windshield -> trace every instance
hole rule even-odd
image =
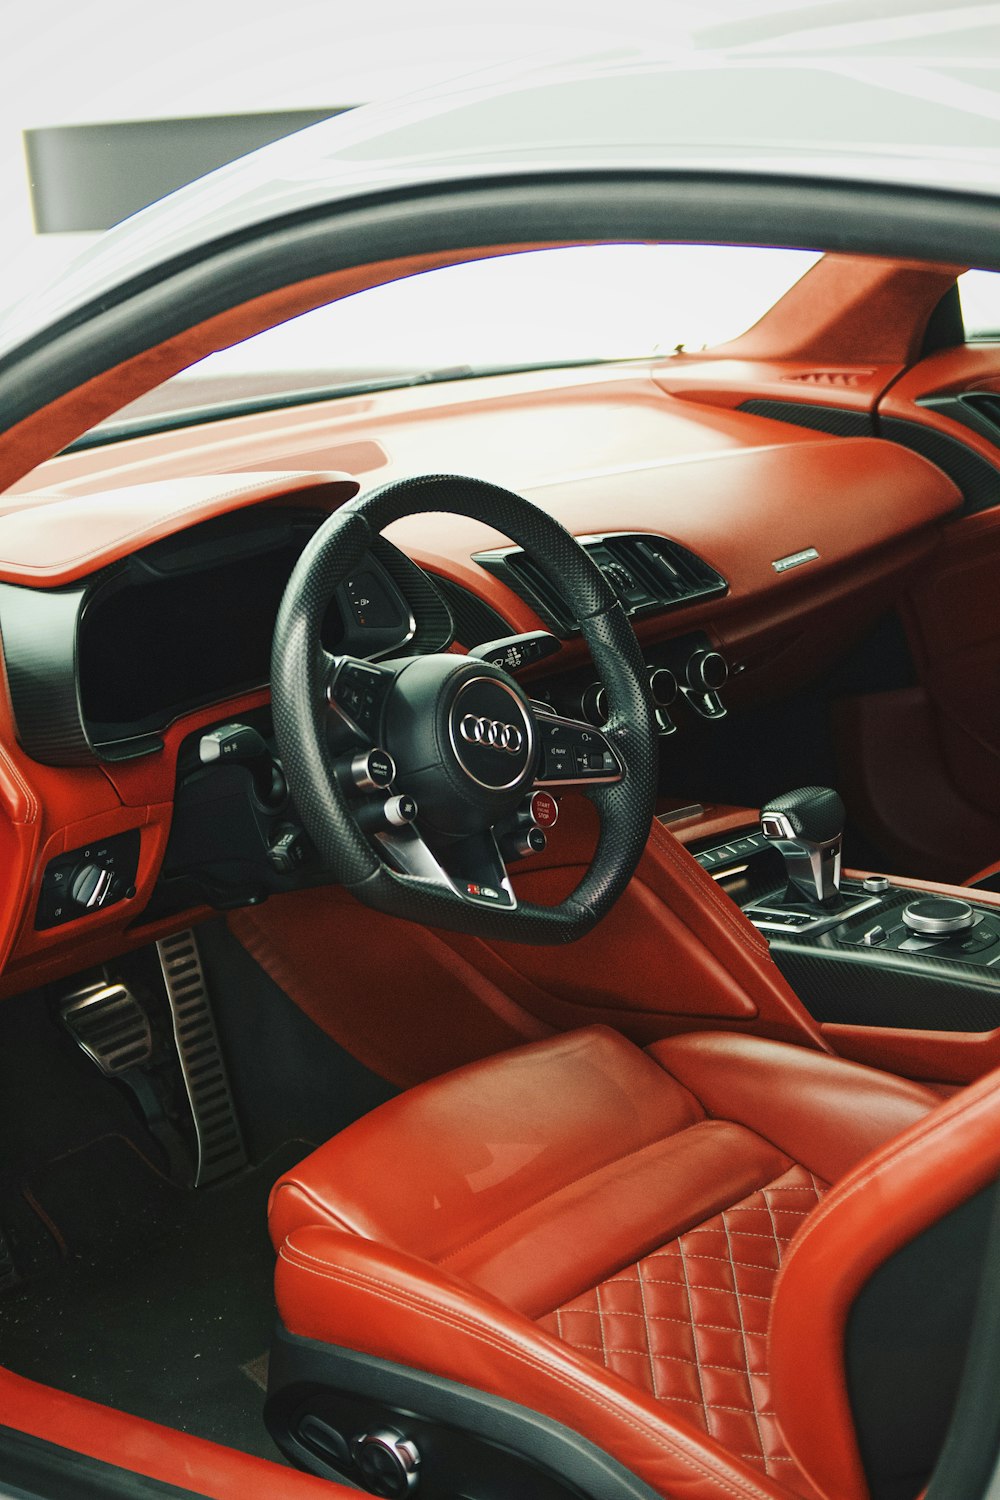
[[[367,389],[525,369],[669,355],[681,349],[695,352],[738,335],[754,323],[820,258],[816,252],[722,246],[619,244],[531,251],[449,266],[364,291],[297,317],[206,358],[116,414],[94,431],[108,439],[128,431],[147,431],[183,420]]]
[[[981,270],[970,270],[959,276],[958,283],[963,320],[967,341],[1000,341],[1000,273]]]

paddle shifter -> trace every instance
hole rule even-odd
[[[835,911],[844,903],[840,892],[841,848],[846,812],[840,796],[832,788],[806,787],[785,794],[769,802],[761,811],[762,834],[782,854],[789,883],[784,902]]]

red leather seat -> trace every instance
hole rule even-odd
[[[905,1245],[993,1181],[1000,1167],[1000,1087],[990,1079],[947,1101],[916,1084],[802,1048],[721,1033],[676,1037],[643,1050],[599,1026],[547,1040],[472,1065],[402,1094],[316,1151],[274,1186],[270,1206],[279,1314],[290,1333],[424,1371],[518,1403],[586,1436],[662,1496],[787,1496],[867,1498],[865,1434],[858,1431],[845,1349],[848,1316],[876,1270]]]

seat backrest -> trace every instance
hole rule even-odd
[[[995,1073],[952,1098],[864,1161],[841,1181],[808,1220],[790,1250],[779,1277],[770,1323],[770,1360],[774,1405],[789,1449],[828,1500],[913,1500],[927,1484],[948,1428],[971,1332],[1000,1164],[1000,1073]]]

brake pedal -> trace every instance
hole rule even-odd
[[[156,943],[159,960],[172,1019],[177,1050],[196,1133],[197,1155],[194,1186],[205,1186],[246,1166],[247,1158],[221,1052],[195,934],[189,929]]]
[[[66,996],[60,1004],[61,1019],[83,1052],[109,1077],[119,1075],[131,1068],[147,1065],[152,1057],[153,1035],[148,1015],[135,997],[122,983],[98,981]]]
[[[104,980],[91,983],[63,997],[59,1007],[62,1022],[85,1055],[109,1078],[116,1079],[131,1090],[150,1132],[163,1148],[172,1180],[183,1186],[190,1185],[192,1174],[190,1155],[179,1132],[169,1117],[149,1066],[154,1059],[155,1041],[153,1028],[145,1007],[126,985],[116,981]]]

